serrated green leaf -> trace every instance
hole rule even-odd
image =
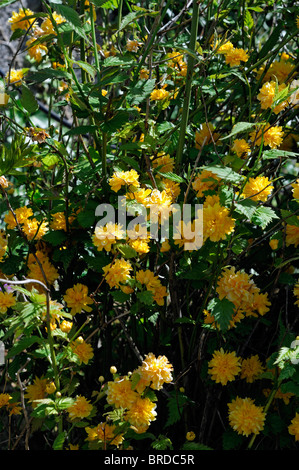
[[[153,299],[153,292],[148,290],[140,292],[139,291],[136,295],[139,300],[146,305],[152,305],[154,300]]]
[[[242,122],[238,122],[233,128],[231,132],[228,136],[220,138],[222,139],[220,140],[224,140],[229,138],[237,134],[241,133],[246,132],[253,127],[257,125],[258,125],[258,123]]]
[[[232,170],[231,168],[223,166],[202,166],[204,167],[200,167],[200,169],[210,171],[220,178],[225,181],[234,183],[239,184],[237,183],[243,182],[242,181],[244,177],[241,175]]]
[[[234,314],[235,306],[232,302],[225,298],[221,299],[215,298],[210,301],[208,305],[208,309],[214,317],[216,322],[219,324],[221,331],[225,332],[227,331]]]
[[[63,16],[67,22],[71,25],[75,32],[81,37],[88,41],[88,37],[87,39],[79,14],[78,14],[75,9],[63,4],[59,4],[55,3],[51,5],[54,10],[59,14]],[[50,4],[52,3],[54,2],[50,2]]]
[[[257,208],[252,217],[251,222],[259,226],[264,229],[273,219],[275,219],[279,218],[276,214],[274,210],[272,208],[264,206],[261,206]]]

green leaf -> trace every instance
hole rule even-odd
[[[72,27],[77,34],[81,37],[82,37],[86,40],[88,40],[85,33],[80,17],[76,10],[66,5],[60,4],[55,4],[50,6],[58,13],[61,14]]]
[[[139,291],[136,295],[139,300],[143,303],[147,305],[152,305],[154,301],[153,298],[153,292],[148,290],[140,292]]]
[[[50,68],[45,68],[37,71],[35,72],[31,72],[27,75],[27,79],[34,82],[41,83],[48,79],[71,79],[71,75],[67,72],[65,70],[59,69],[53,69],[49,67]]]
[[[118,250],[124,258],[130,259],[131,258],[137,257],[138,255],[135,249],[130,246],[126,244],[117,244],[117,248]]]
[[[149,79],[147,80],[139,80],[135,86],[133,88],[129,89],[129,92],[127,96],[128,101],[131,106],[135,106],[138,105],[148,97],[154,89],[156,81],[155,79]]]
[[[51,231],[47,233],[43,236],[43,240],[49,243],[53,246],[58,246],[62,244],[66,239],[67,237],[65,232],[64,231],[60,231],[54,230],[56,231]]]
[[[261,206],[256,209],[256,210],[252,217],[251,222],[259,226],[264,229],[272,220],[276,218],[276,219],[279,218],[274,211],[274,210],[269,207]]]
[[[20,353],[34,344],[37,343],[41,344],[42,342],[41,338],[38,337],[33,335],[34,336],[29,337],[25,337],[21,339],[8,351],[7,355],[7,359],[9,359],[14,356]]]
[[[185,181],[182,177],[174,173],[170,172],[163,173],[159,171],[157,171],[158,174],[164,178],[171,180],[178,183],[184,183]]]
[[[231,168],[223,166],[202,166],[204,167],[200,167],[200,169],[205,169],[205,170],[213,172],[214,174],[220,178],[225,181],[235,183],[237,184],[243,181],[243,176],[233,171]]]
[[[53,450],[63,450],[63,446],[67,435],[65,431],[59,433],[55,440],[54,441],[53,446]]]
[[[241,214],[246,216],[250,222],[257,208],[257,205],[255,201],[248,199],[245,200],[241,200],[237,203],[235,205],[235,211]]]
[[[234,313],[235,306],[232,302],[225,298],[221,299],[215,298],[210,301],[208,305],[208,309],[214,317],[217,323],[219,324],[221,331],[225,332],[228,328],[233,317]]]
[[[294,215],[292,212],[285,210],[281,210],[281,214],[283,218],[288,225],[293,225],[299,227],[299,220],[298,216]]]
[[[244,26],[249,32],[253,27],[254,25],[254,21],[252,16],[249,10],[247,9],[246,8],[244,19]]]
[[[21,100],[20,100],[23,107],[27,110],[29,114],[32,114],[38,111],[39,107],[38,103],[33,93],[32,92],[26,85],[22,84],[21,89]]]
[[[72,62],[77,65],[85,71],[94,78],[96,74],[96,69],[92,65],[88,63],[83,61],[77,60]]]
[[[265,151],[262,154],[262,158],[266,159],[270,159],[285,158],[289,157],[298,158],[299,156],[299,154],[294,152],[280,150],[278,149],[273,149]]]
[[[242,133],[247,131],[258,124],[259,123],[242,122],[238,122],[233,128],[231,133],[227,136],[222,138],[221,140],[227,139],[237,134]]]

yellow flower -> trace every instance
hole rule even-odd
[[[233,232],[235,227],[235,220],[229,214],[229,209],[220,205],[219,203],[216,203],[212,205],[203,205],[203,240],[205,241],[209,238],[212,242],[216,242],[221,240],[225,240],[227,236]]]
[[[156,404],[152,402],[149,398],[142,398],[138,397],[127,412],[126,411],[125,420],[127,421],[133,426],[138,434],[145,432],[148,428],[151,422],[155,420],[157,414],[155,410],[156,408]]]
[[[252,356],[246,359],[242,359],[241,364],[241,379],[245,379],[247,383],[251,383],[255,381],[260,375],[264,370],[264,368],[258,356],[259,355],[252,355]]]
[[[55,267],[51,263],[48,257],[45,253],[41,251],[37,251],[35,254],[39,261],[38,263],[32,253],[29,254],[28,261],[28,269],[27,278],[31,279],[35,279],[45,283],[45,280],[43,275],[43,271],[46,277],[49,284],[52,285],[59,276],[59,274]],[[39,265],[40,262],[42,269],[42,271]],[[39,288],[37,285],[36,287],[38,290]]]
[[[5,176],[1,176],[0,179],[0,185],[1,187],[6,189],[7,187],[8,189],[9,183]]]
[[[169,219],[170,214],[172,210],[171,211],[172,201],[172,197],[164,190],[161,191],[157,189],[153,189],[150,196],[147,202],[147,206],[150,210],[150,216],[154,222],[155,219],[160,222]]]
[[[201,129],[195,133],[195,148],[200,149],[203,145],[207,145],[213,142],[217,143],[215,144],[220,144],[220,134],[215,132],[215,130],[214,125],[210,122],[206,123],[201,124]]]
[[[140,187],[137,191],[133,192],[126,193],[126,198],[129,200],[135,200],[136,202],[145,206],[147,206],[147,205],[149,201],[149,197],[152,191],[151,189],[141,188]]]
[[[7,408],[10,416],[15,415],[21,415],[22,409],[19,403],[15,402],[12,402],[7,404]]]
[[[79,395],[76,399],[75,401],[67,410],[70,419],[73,420],[79,418],[84,418],[89,416],[91,412],[93,407],[89,400],[88,400],[83,396]]]
[[[173,158],[171,158],[169,154],[166,154],[162,152],[163,153],[158,153],[157,158],[152,158],[152,164],[153,168],[158,168],[159,166],[159,171],[162,173],[173,172],[175,163]]]
[[[247,157],[250,150],[250,146],[249,145],[246,141],[245,139],[235,139],[233,143],[232,150],[236,153],[239,158],[245,158]]]
[[[88,435],[86,439],[88,441],[99,441],[103,443],[105,449],[107,445],[114,445],[118,447],[124,440],[123,434],[116,433],[116,426],[112,424],[110,425],[105,422],[101,422],[95,427],[86,427],[85,429]]]
[[[190,442],[194,440],[196,436],[194,432],[192,431],[190,431],[186,433],[186,440],[190,441]]]
[[[208,362],[209,369],[208,371],[212,378],[216,383],[220,383],[225,386],[229,381],[233,381],[240,371],[241,367],[240,358],[236,356],[236,352],[225,352],[222,347],[220,350],[213,353],[213,358]]]
[[[282,54],[279,60],[273,61],[265,74],[263,78],[263,82],[268,82],[272,80],[277,80],[279,84],[286,82],[288,76],[292,73],[295,66],[289,59],[289,57]],[[263,66],[256,71],[257,75],[257,79],[258,81],[264,72],[265,67]]]
[[[291,185],[293,189],[292,190],[293,198],[295,199],[299,199],[299,179],[297,179],[296,182]]]
[[[84,341],[80,340],[82,339],[77,338],[76,340],[69,344],[73,352],[74,353],[78,356],[80,363],[88,364],[89,360],[93,358],[94,354],[92,346]]]
[[[271,193],[274,188],[268,178],[263,176],[259,176],[255,178],[249,178],[248,182],[244,186],[242,195],[243,197],[252,199],[254,201],[261,201],[265,202]]]
[[[126,377],[118,379],[114,381],[109,381],[107,385],[107,402],[117,408],[129,409],[138,397],[138,393],[132,389],[132,384],[130,380]]]
[[[8,21],[11,25],[12,32],[18,29],[24,30],[28,30],[30,27],[34,22],[34,18],[28,19],[23,19],[27,16],[35,15],[34,14],[34,12],[29,9],[20,8],[18,12],[13,11],[12,16]]]
[[[265,418],[265,414],[262,407],[259,407],[255,405],[253,400],[249,398],[243,398],[238,397],[232,400],[232,402],[228,404],[229,412],[229,422],[231,426],[237,433],[245,436],[249,436],[251,434],[259,434],[264,427]]]
[[[96,226],[92,239],[94,244],[97,248],[98,251],[102,251],[104,248],[108,252],[110,252],[113,246],[117,241],[125,238],[125,233],[122,229],[122,227],[117,224],[110,222],[108,222],[104,227]]]
[[[139,176],[136,170],[132,170],[128,171],[119,171],[115,172],[111,178],[109,180],[109,184],[114,192],[118,192],[121,188],[122,186],[126,185],[130,187],[134,190],[138,189],[140,185],[139,180]]]
[[[66,222],[66,218],[64,212],[58,212],[51,215],[52,219],[53,219],[50,224],[50,228],[54,230],[62,230],[66,232],[67,231]],[[75,218],[74,216],[70,216],[69,215],[68,220],[69,225],[71,225]]]
[[[140,46],[140,43],[136,40],[129,40],[128,38],[126,45],[126,49],[131,52],[137,52]]]
[[[234,49],[234,47],[230,40],[226,40],[221,43],[221,41],[217,40],[216,41],[214,46],[213,44],[213,49],[215,49],[215,53],[218,54],[224,54],[224,55],[229,52],[229,51]]]
[[[136,279],[141,285],[145,285],[147,290],[151,291],[153,294],[153,300],[159,304],[157,305],[164,305],[164,299],[167,295],[166,287],[162,285],[158,277],[154,275],[154,273],[148,269],[146,271],[142,270],[137,271],[136,275]]]
[[[299,413],[296,412],[296,414],[294,418],[292,419],[291,423],[288,427],[288,432],[295,437],[295,441],[299,441]]]
[[[27,219],[33,215],[32,208],[22,207],[17,209],[14,212],[18,223],[20,224],[25,223]],[[14,229],[17,225],[15,218],[12,212],[10,211],[6,214],[4,218],[4,222],[7,224],[7,228],[10,230]]]
[[[74,323],[64,320],[60,323],[60,325],[59,326],[61,330],[62,331],[66,333],[69,333],[71,331],[73,324]]]
[[[48,48],[44,45],[40,43],[38,44],[34,44],[36,40],[34,37],[29,39],[26,43],[27,48],[28,48],[28,55],[38,63],[41,62],[42,58],[48,53]]]
[[[34,240],[32,239],[38,240],[42,238],[48,231],[48,222],[46,221],[39,222],[37,219],[33,218],[34,219],[27,219],[27,220],[23,222],[23,226],[22,228],[28,240]]]
[[[272,250],[276,250],[278,248],[279,240],[275,239],[271,239],[269,242],[269,244]]]
[[[139,78],[142,79],[148,79],[149,77],[149,72],[148,70],[143,68],[143,69],[140,70]]]
[[[12,397],[7,393],[0,393],[0,408],[5,407],[3,406],[8,406],[9,401]]]
[[[119,259],[116,259],[113,264],[109,264],[102,268],[105,276],[106,281],[110,287],[121,288],[121,284],[125,284],[130,278],[130,272],[132,269],[130,262],[125,260],[123,258]]]
[[[286,244],[287,246],[294,245],[296,249],[299,245],[299,226],[291,225],[292,224],[287,224],[286,227]],[[299,220],[299,216],[297,216],[298,222]]]
[[[169,362],[166,356],[161,356],[161,355],[156,358],[153,353],[147,354],[142,362],[142,365],[137,369],[137,373],[139,374],[144,386],[149,386],[155,390],[159,390],[163,387],[164,383],[170,383],[173,379],[172,375],[173,367]]]
[[[263,140],[264,145],[268,146],[273,149],[279,147],[283,140],[283,136],[284,134],[281,126],[272,126],[268,124],[261,128],[256,131],[251,132],[250,135],[252,141],[256,146],[260,146]]]
[[[33,382],[33,384],[32,384],[27,387],[27,391],[25,395],[25,399],[26,397],[31,403],[34,409],[37,405],[36,400],[42,399],[45,398],[47,391],[46,393],[46,388],[48,383],[48,379],[40,378],[36,377]]]
[[[24,76],[24,72],[23,69],[17,69],[19,70],[13,69],[12,69],[6,74],[5,79],[7,83],[12,84],[16,86],[20,86],[22,84],[22,80]]]
[[[239,66],[241,62],[247,62],[249,58],[248,54],[247,53],[244,49],[240,48],[230,48],[225,52],[225,57],[226,63],[230,65],[231,67],[235,66]]]
[[[46,386],[46,393],[49,394],[53,394],[56,390],[56,386],[54,382],[52,381],[50,382],[48,382]]]
[[[171,248],[169,241],[170,240],[164,240],[161,245],[160,251],[163,253],[164,252],[168,252]]]
[[[0,291],[0,312],[1,314],[5,314],[9,308],[15,305],[16,303],[16,299],[13,295],[13,293],[5,292]]]
[[[236,309],[241,309],[243,310],[247,308],[247,306],[251,304],[253,292],[257,290],[257,288],[247,273],[240,271],[236,271],[234,266],[230,268],[224,268],[220,277],[217,283],[216,291],[218,294],[220,299],[226,298],[235,304]]]
[[[44,34],[55,34],[56,36],[56,32],[53,24],[50,18],[45,18],[41,25],[41,28]],[[54,12],[53,13],[53,18],[57,25],[61,24],[66,21],[64,17]]]
[[[174,203],[181,192],[181,189],[179,183],[177,183],[171,180],[166,178],[162,178],[162,181],[163,187],[167,194],[171,197],[173,203]]]
[[[8,242],[7,237],[3,229],[1,229],[0,232],[0,262],[2,262],[6,252],[8,246]]]
[[[202,197],[204,196],[204,192],[210,190],[215,189],[218,184],[220,180],[215,174],[208,170],[203,169],[199,174],[198,174],[192,184],[193,189],[197,192],[196,193],[197,197]]]
[[[80,283],[76,283],[72,288],[67,289],[66,293],[63,297],[69,309],[71,309],[70,314],[74,315],[83,311],[87,312],[91,312],[92,308],[88,306],[94,302],[88,295],[88,287]]]
[[[169,98],[170,94],[165,88],[159,88],[161,89],[156,89],[151,92],[150,96],[150,100],[153,101],[160,101],[165,100]]]
[[[283,83],[277,86],[276,82],[275,81],[272,81],[264,83],[257,96],[258,99],[261,103],[261,108],[263,109],[267,109],[272,107],[274,100],[276,92],[276,86],[277,88],[277,92],[281,92],[282,90],[286,88],[286,85]],[[277,114],[281,111],[288,105],[288,101],[284,101],[276,105],[273,109],[274,113]]]

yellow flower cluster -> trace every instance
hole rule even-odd
[[[151,270],[147,269],[148,270],[140,270],[136,272],[136,279],[142,286],[144,285],[148,291],[152,292],[153,296],[153,300],[159,305],[164,305],[164,299],[167,295],[167,291],[166,287],[162,285],[161,281],[159,279],[157,275],[156,277]]]
[[[215,131],[214,125],[210,122],[206,123],[203,123],[200,130],[195,132],[195,146],[198,150],[199,149],[203,146],[211,143],[220,144],[220,134],[216,132]]]
[[[110,252],[113,246],[118,240],[122,240],[126,237],[125,233],[122,228],[123,227],[111,222],[108,222],[104,227],[100,226],[96,226],[92,239],[95,246],[96,246],[98,251],[102,251],[104,248],[108,252]]]
[[[7,229],[12,230],[17,227],[17,222],[30,242],[32,239],[39,240],[48,232],[48,225],[47,221],[39,222],[36,218],[32,217],[33,213],[32,209],[25,206],[16,209],[13,214],[10,210],[10,212],[4,216],[4,221],[7,225]]]
[[[113,174],[109,181],[112,191],[117,192],[121,189],[122,186],[127,186],[134,190],[138,189],[140,185],[139,180],[139,176],[136,170],[131,170],[129,171],[118,171]]]
[[[216,290],[220,299],[226,298],[232,302],[235,306],[233,319],[229,325],[232,327],[246,316],[252,316],[256,317],[259,315],[264,316],[269,310],[271,303],[269,302],[267,293],[261,293],[260,290],[248,274],[242,271],[236,271],[235,267],[231,267],[229,268],[224,268],[221,275],[218,280]]]
[[[106,391],[108,404],[112,405],[116,408],[121,408],[125,410],[124,419],[134,428],[137,433],[144,433],[148,428],[151,422],[156,419],[156,404],[149,399],[146,395],[146,389],[149,387],[155,390],[161,390],[164,384],[172,382],[172,373],[173,367],[165,356],[160,356],[156,358],[153,353],[149,353],[144,359],[141,364],[130,376],[120,377],[115,377],[113,381],[108,382]]]
[[[257,96],[257,98],[261,103],[261,109],[267,109],[272,107],[276,95],[286,89],[286,85],[284,83],[277,85],[275,81],[272,81],[264,83]],[[289,103],[285,100],[274,106],[273,110],[276,115],[287,107]]]

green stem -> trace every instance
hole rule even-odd
[[[185,140],[186,131],[188,122],[190,101],[192,84],[193,73],[194,65],[194,59],[193,55],[189,55],[188,58],[187,73],[185,89],[185,94],[183,106],[182,116],[178,146],[176,157],[176,167],[177,172],[181,163],[183,152]],[[191,33],[189,49],[195,53],[198,28],[199,14],[199,5],[197,0],[193,0],[193,9],[192,16]]]

